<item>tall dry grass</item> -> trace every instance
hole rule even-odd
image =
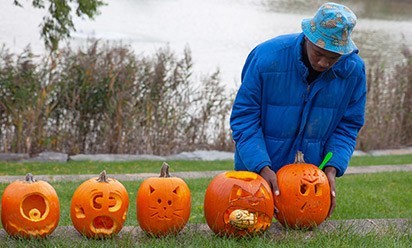
[[[232,149],[229,129],[227,121],[231,106],[231,101],[220,81],[218,71],[196,80],[192,74],[192,57],[189,49],[185,49],[181,58],[167,48],[159,49],[154,56],[138,56],[127,46],[107,46],[94,42],[85,51],[64,49],[52,58],[35,58],[29,49],[19,55],[13,55],[4,47],[0,52],[0,152],[6,152],[35,154],[45,150],[52,150],[71,154],[84,153],[146,153],[163,155],[200,148],[226,150]]]
[[[198,149],[210,149],[234,151],[228,121],[233,100],[235,93],[226,91],[219,77],[219,71],[197,78],[193,76],[193,63],[191,53],[187,47],[179,56],[166,47],[149,56],[137,55],[128,46],[120,45],[111,46],[93,42],[86,49],[80,50],[63,49],[51,56],[37,57],[28,48],[21,54],[12,54],[4,47],[0,49],[0,153],[24,153],[35,154],[45,150],[62,152],[70,154],[89,153],[157,154],[165,155]],[[383,60],[378,58],[368,65],[368,94],[366,123],[359,136],[358,148],[364,150],[399,147],[412,145],[412,58],[410,50],[403,48],[404,60],[393,69],[385,68]]]
[[[369,63],[369,68],[367,72],[368,91],[367,96],[366,118],[365,125],[359,134],[358,143],[359,149],[364,150],[394,148],[398,148],[412,145],[412,53],[405,45],[402,49],[403,60],[393,67],[387,66],[383,60],[379,58],[374,58],[373,63]]]

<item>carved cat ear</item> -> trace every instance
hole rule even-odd
[[[252,196],[253,195],[249,192],[245,190],[238,185],[234,185],[231,192],[229,201],[230,200],[231,201],[237,200],[241,198],[248,197]]]
[[[150,194],[153,194],[155,190],[150,184],[149,186]]]
[[[180,190],[181,192],[180,186],[177,186],[172,192],[177,195],[180,195]]]
[[[255,194],[254,196],[260,198],[270,199],[270,193],[262,183],[259,188]]]

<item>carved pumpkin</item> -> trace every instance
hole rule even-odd
[[[35,181],[31,173],[27,173],[25,181],[19,180],[8,185],[4,191],[2,198],[1,221],[6,232],[10,235],[16,237],[22,237],[26,238],[33,237],[37,238],[46,236],[50,234],[54,231],[58,224],[60,216],[60,211],[59,200],[56,192],[50,184],[44,181]]]
[[[121,230],[126,219],[129,203],[128,193],[123,185],[118,181],[112,178],[108,178],[104,170],[97,178],[92,178],[82,183],[76,190],[72,198],[70,212],[72,222],[74,227],[82,234],[89,238],[104,238],[112,236],[116,234]]]
[[[255,173],[246,171],[232,171],[222,173],[213,178],[207,188],[204,201],[204,213],[208,226],[217,234],[221,236],[242,236],[262,233],[269,228],[274,214],[274,202],[271,190],[269,184],[259,175]]]
[[[167,163],[163,163],[161,171],[160,177],[151,177],[144,180],[137,191],[136,204],[136,209],[137,219],[142,230],[151,235],[156,236],[174,235],[180,232],[184,227],[189,219],[191,208],[191,197],[190,190],[186,183],[180,178],[169,176],[169,167]]]
[[[304,162],[302,153],[298,152],[294,163],[282,167],[277,173],[277,179],[280,195],[275,197],[275,204],[280,212],[275,217],[283,226],[293,228],[311,228],[317,226],[325,220],[328,214],[331,203],[330,189],[329,182],[325,173],[316,166],[312,164],[308,164]]]

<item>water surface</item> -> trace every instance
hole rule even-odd
[[[105,0],[109,4],[101,9],[101,14],[92,21],[75,18],[75,24],[78,30],[72,34],[71,46],[84,46],[91,37],[110,42],[120,42],[130,45],[137,54],[153,54],[157,49],[168,46],[178,55],[182,54],[185,47],[190,47],[194,60],[195,79],[203,75],[210,74],[219,68],[223,82],[230,88],[237,88],[240,80],[240,74],[244,61],[250,50],[259,43],[275,36],[285,33],[300,32],[300,23],[302,19],[311,17],[323,1],[313,0]],[[336,1],[346,4],[352,8],[358,16],[358,24],[353,35],[355,41],[367,63],[377,55],[388,58],[387,67],[401,60],[400,46],[405,45],[412,49],[412,1],[404,0],[364,0],[362,1]],[[45,11],[32,9],[29,5],[22,9],[12,5],[12,1],[1,1],[0,6],[0,42],[15,53],[19,53],[29,44],[35,53],[44,53],[44,48],[39,33],[39,26]]]

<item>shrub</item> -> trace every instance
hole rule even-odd
[[[28,49],[14,60],[15,55],[11,54],[5,49],[1,50],[0,85],[0,121],[1,143],[0,147],[3,152],[26,152],[34,154],[44,150],[53,150],[71,154],[84,153],[146,153],[163,155],[200,148],[198,147],[232,150],[229,127],[227,121],[231,104],[219,79],[219,71],[195,81],[192,75],[192,58],[189,48],[184,49],[182,58],[178,58],[168,47],[160,49],[152,56],[136,56],[129,47],[120,45],[111,47],[94,42],[85,51],[79,50],[75,52],[68,48],[60,50],[57,57],[37,61]]]
[[[380,58],[376,58],[373,64],[370,64],[367,74],[368,89],[366,115],[365,125],[359,134],[358,147],[363,150],[395,148],[412,145],[412,55],[409,49],[405,45],[402,49],[404,60],[392,68],[384,66]]]

